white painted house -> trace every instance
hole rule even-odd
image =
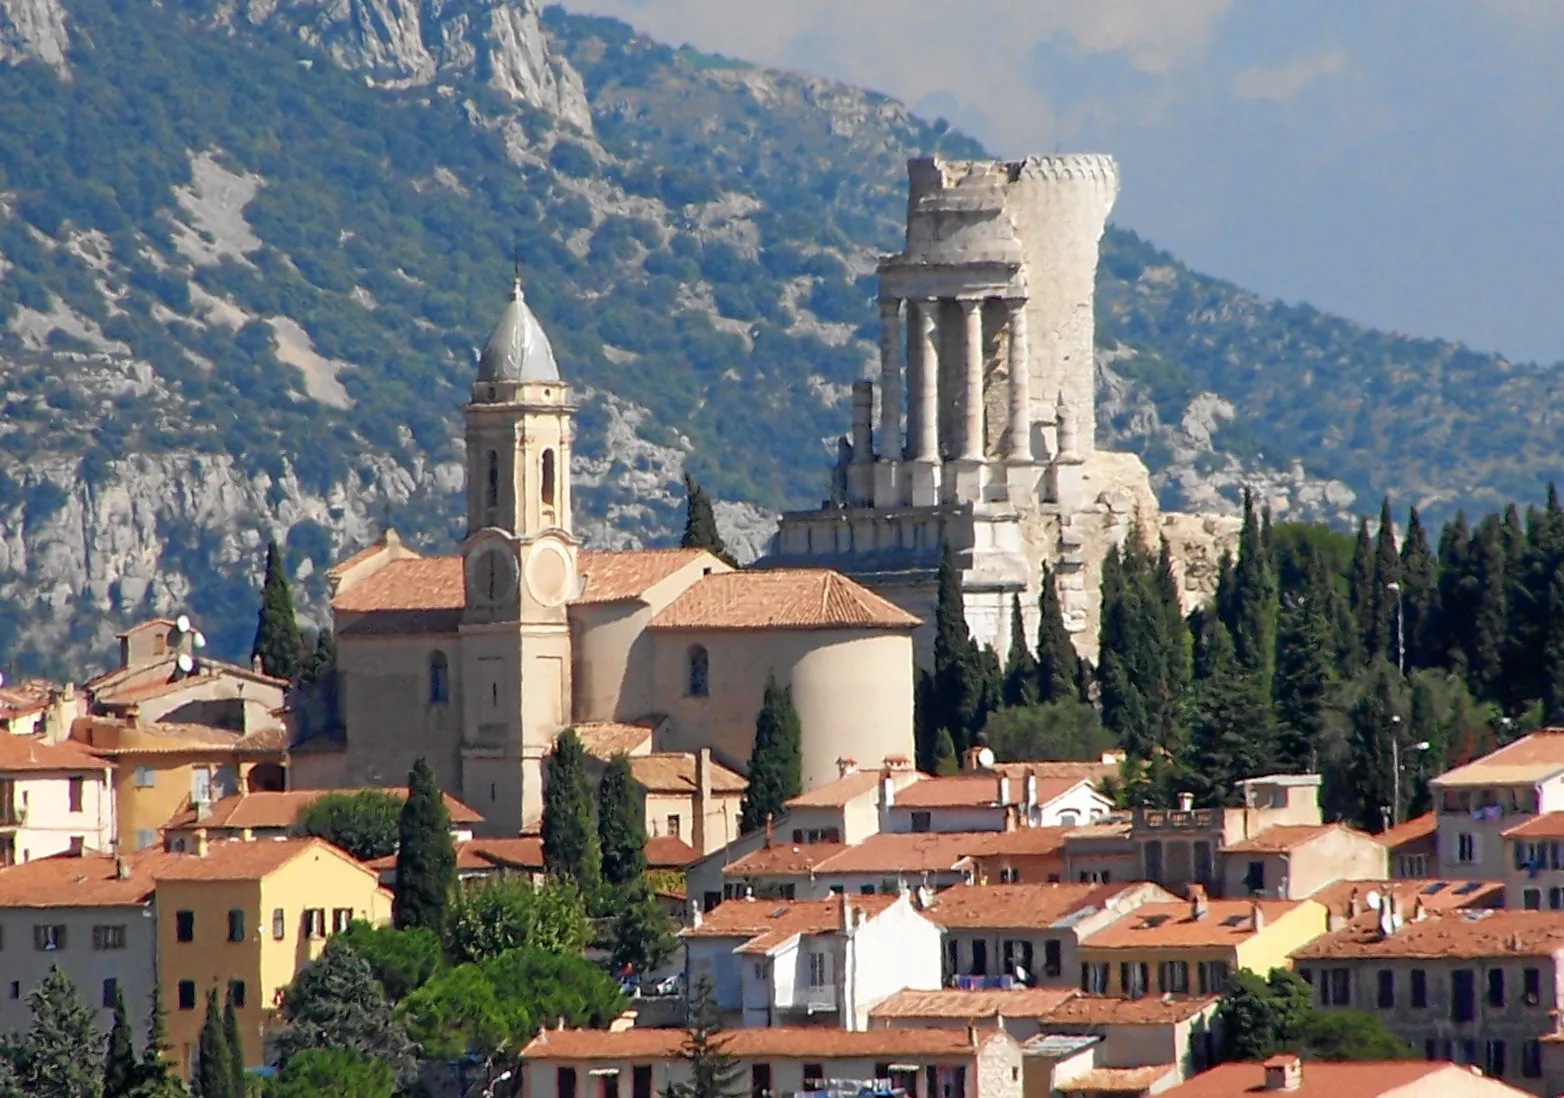
[[[1017,827],[1079,827],[1102,819],[1114,809],[1112,801],[1097,791],[1092,781],[1083,777],[1041,778],[1031,774],[1013,778],[1002,772],[982,769],[945,777],[927,777],[900,789],[882,785],[880,792],[881,832],[953,832],[1002,831]]]
[[[75,742],[49,743],[39,736],[0,735],[0,867],[66,853],[105,852],[112,850],[115,839],[114,787],[110,779],[112,767],[106,760]]]
[[[849,1030],[867,1029],[870,1009],[903,989],[935,989],[941,985],[941,930],[915,910],[909,894],[856,896],[844,894],[815,900],[730,899],[698,918],[696,925],[684,932],[688,986],[693,988],[703,975],[711,979],[717,1004],[724,1015],[747,1027],[823,1024]]]

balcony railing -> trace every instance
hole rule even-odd
[[[28,818],[28,805],[18,805],[13,802],[0,802],[0,828],[13,828],[25,826]]]
[[[1215,809],[1175,810],[1150,809],[1135,809],[1132,826],[1136,829],[1163,830],[1210,830],[1216,826]]]
[[[795,987],[791,1002],[782,1008],[796,1011],[802,1011],[812,1014],[837,1011],[837,989],[834,984],[818,987]]]

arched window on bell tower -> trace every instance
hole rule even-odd
[[[551,448],[545,448],[541,456],[541,500],[544,506],[552,509],[556,501],[556,466],[555,451]]]
[[[486,472],[485,507],[492,510],[498,508],[499,502],[499,461],[498,452],[494,450],[489,450],[486,455]]]

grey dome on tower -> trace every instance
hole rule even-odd
[[[480,355],[477,381],[484,382],[560,381],[559,374],[550,343],[539,322],[526,303],[519,276],[514,281],[509,300]]]

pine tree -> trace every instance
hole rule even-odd
[[[1241,666],[1224,623],[1208,617],[1210,632],[1204,646],[1208,676],[1195,684],[1189,699],[1187,718],[1189,738],[1182,766],[1201,803],[1209,806],[1241,804],[1241,782],[1266,772],[1270,766],[1270,751],[1273,738],[1269,700],[1259,684],[1259,672]]]
[[[1273,686],[1277,724],[1276,763],[1282,770],[1295,773],[1314,772],[1325,731],[1327,702],[1336,677],[1331,621],[1328,616],[1332,593],[1330,577],[1318,550],[1308,547],[1303,578],[1296,591],[1290,592],[1284,601],[1278,627],[1277,668]]]
[[[223,1021],[225,1038],[228,1049],[232,1091],[235,1098],[244,1098],[247,1090],[247,1075],[243,1037],[240,1028],[231,988],[224,1008]]]
[[[130,1098],[139,1077],[139,1069],[130,1028],[127,1018],[123,994],[116,984],[113,1008],[113,1018],[105,1060],[102,1090],[104,1098]]]
[[[1040,700],[1037,663],[1027,640],[1019,595],[1013,597],[1011,624],[1011,642],[1004,674],[1004,705],[1009,706],[1030,706],[1038,704]]]
[[[151,996],[147,1036],[138,1066],[134,1088],[131,1092],[134,1098],[186,1098],[186,1091],[175,1071],[169,1056],[172,1049],[167,1036],[166,1017],[163,1010],[160,986],[154,981]]]
[[[257,628],[251,654],[252,659],[260,658],[262,672],[275,677],[291,680],[299,663],[302,651],[302,642],[297,623],[282,553],[273,539],[268,544],[264,579]]]
[[[1040,701],[1079,700],[1078,681],[1081,663],[1064,622],[1055,576],[1045,567],[1042,573],[1037,651],[1038,692]]]
[[[1360,645],[1366,658],[1372,658],[1376,653],[1373,643],[1374,635],[1373,623],[1375,610],[1378,603],[1375,588],[1374,565],[1374,552],[1366,518],[1361,517],[1349,577],[1349,597]]]
[[[1461,584],[1466,609],[1470,615],[1464,633],[1464,654],[1467,679],[1475,695],[1483,700],[1500,701],[1503,693],[1508,620],[1505,535],[1498,520],[1490,514],[1474,531],[1468,556],[1466,573]]]
[[[347,1049],[391,1065],[410,1083],[414,1065],[412,1045],[368,962],[349,946],[333,938],[319,957],[306,966],[283,991],[280,1012],[283,1025],[274,1032],[279,1070],[285,1070],[292,1057],[309,1049]]]
[[[672,956],[677,946],[677,927],[644,881],[638,881],[626,889],[619,902],[619,912],[614,924],[612,944],[612,962],[615,972],[627,967],[638,974],[643,975],[656,971]]]
[[[29,1098],[99,1098],[104,1071],[104,1039],[95,1022],[96,1012],[83,1003],[70,979],[55,964],[28,998],[33,1020],[30,1028],[13,1047],[13,1066],[17,1088]]]
[[[737,1058],[728,1051],[726,1039],[722,1036],[719,1009],[710,977],[703,974],[698,977],[692,990],[687,1027],[680,1055],[687,1067],[688,1083],[670,1084],[666,1098],[740,1098],[746,1092],[742,1082],[742,1067]]]
[[[1268,698],[1274,673],[1278,606],[1277,583],[1270,554],[1266,548],[1255,509],[1252,492],[1246,489],[1244,495],[1244,514],[1239,541],[1239,554],[1233,572],[1233,607],[1231,619],[1225,619],[1232,639],[1238,665],[1254,678],[1256,687]]]
[[[1369,657],[1382,656],[1393,666],[1397,664],[1397,650],[1398,600],[1401,576],[1401,560],[1397,547],[1393,520],[1388,496],[1383,499],[1374,547],[1373,599],[1366,630],[1365,646]]]
[[[449,815],[432,770],[423,758],[419,758],[408,776],[408,796],[398,819],[398,847],[394,888],[393,921],[398,929],[421,927],[443,936],[448,905],[456,882],[455,855],[451,837]]]
[[[599,785],[598,833],[603,877],[606,882],[616,886],[625,885],[640,879],[646,868],[645,855],[646,834],[643,814],[639,809],[638,798],[628,755],[620,752],[610,759]]]
[[[680,547],[703,549],[732,566],[737,567],[736,561],[730,553],[719,531],[711,501],[704,490],[688,472],[683,477],[686,494],[686,520]]]
[[[1409,513],[1406,535],[1401,549],[1400,576],[1402,603],[1402,625],[1405,637],[1406,665],[1409,669],[1434,666],[1442,660],[1437,635],[1438,566],[1429,546],[1426,533],[1418,509],[1412,506]]]
[[[572,878],[584,895],[591,895],[601,879],[602,860],[593,818],[593,794],[588,773],[586,752],[574,730],[567,728],[559,736],[549,757],[545,782],[541,827],[544,869],[550,876]]]
[[[193,1088],[196,1098],[234,1098],[232,1062],[217,991],[213,988],[208,994],[205,1020],[200,1033]]]
[[[798,716],[792,702],[790,689],[783,688],[773,674],[768,675],[761,708],[757,716],[748,777],[749,784],[741,804],[740,831],[746,833],[759,829],[770,820],[783,815],[786,802],[801,793],[801,731]]]

